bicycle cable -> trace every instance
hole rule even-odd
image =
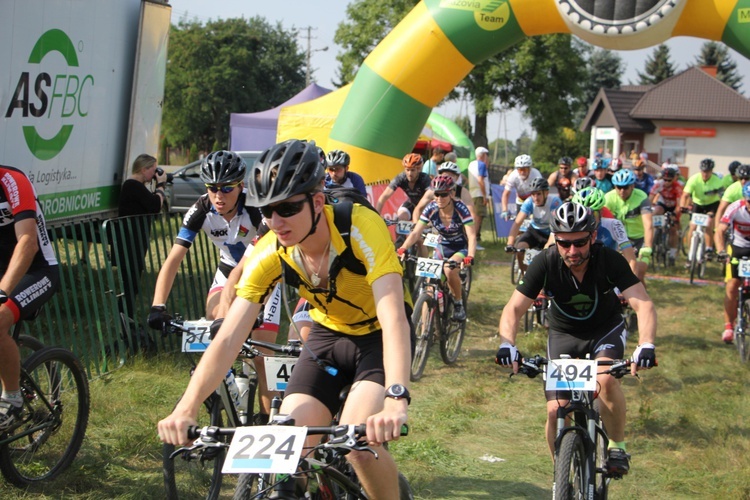
[[[286,292],[287,286],[284,273],[282,273],[281,292],[282,298],[289,321],[296,332],[302,347],[309,352],[316,364],[327,373],[335,377],[338,373],[338,369],[322,360],[308,347],[301,334],[296,324],[293,319],[293,316],[290,311],[288,300],[288,293]]]

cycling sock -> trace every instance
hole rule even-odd
[[[626,442],[624,441],[620,442],[616,442],[612,440],[609,440],[608,449],[613,449],[615,448],[620,449],[624,451],[626,450]]]
[[[3,390],[1,398],[2,399],[10,403],[16,407],[20,407],[23,405],[23,401],[20,389],[15,391],[7,391]]]
[[[733,330],[733,326],[732,323],[728,322],[726,323],[725,324],[725,330]]]

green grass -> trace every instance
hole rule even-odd
[[[658,368],[642,373],[640,380],[630,377],[622,380],[628,404],[627,442],[633,458],[631,473],[611,486],[612,498],[750,498],[750,397],[746,388],[750,377],[750,366],[740,364],[735,348],[721,343],[723,288],[715,285],[691,286],[683,282],[648,280],[648,289],[657,307],[659,324],[657,340]],[[418,499],[546,498],[551,496],[552,466],[544,437],[544,399],[540,380],[513,377],[492,362],[498,344],[497,325],[502,308],[513,289],[509,277],[508,258],[499,243],[487,245],[478,267],[470,300],[467,336],[457,365],[444,366],[435,347],[422,380],[412,385],[413,401],[410,410],[410,435],[391,446],[402,472],[410,480]],[[0,498],[142,499],[163,497],[161,470],[161,446],[156,435],[155,423],[168,413],[187,383],[188,365],[180,356],[164,355],[154,358],[131,361],[113,374],[92,381],[92,415],[84,447],[70,470],[60,480],[25,493],[0,482]],[[518,345],[524,353],[542,353],[547,339],[544,331],[519,335]],[[718,266],[712,262],[707,278],[719,280]],[[671,274],[678,278],[687,276],[681,268]]]

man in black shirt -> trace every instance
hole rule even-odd
[[[542,290],[550,298],[548,359],[558,359],[567,354],[572,358],[585,358],[587,354],[596,359],[621,359],[624,355],[627,332],[622,317],[617,288],[626,298],[637,315],[639,327],[639,344],[632,357],[633,374],[637,368],[649,368],[655,365],[655,348],[656,314],[654,306],[643,285],[632,272],[626,260],[617,252],[595,242],[597,222],[591,210],[581,205],[566,202],[555,211],[550,225],[555,237],[556,244],[542,252],[532,263],[503,310],[499,325],[501,344],[496,357],[497,364],[512,366],[517,373],[520,355],[514,345],[519,321]],[[629,456],[625,452],[625,399],[619,381],[607,374],[597,376],[601,415],[610,437],[608,466],[610,471],[625,475],[629,469]],[[566,404],[571,395],[562,392],[547,391],[547,413],[546,436],[550,450],[554,454],[557,408]]]
[[[398,219],[403,220],[412,220],[413,212],[415,208],[419,203],[424,194],[430,187],[431,179],[429,175],[420,170],[424,160],[417,153],[410,153],[405,156],[402,162],[404,167],[404,171],[396,176],[389,185],[383,192],[377,202],[375,207],[378,212],[381,212],[386,201],[392,196],[396,189],[400,188],[404,191],[408,198],[398,209]]]

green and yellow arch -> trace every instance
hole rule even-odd
[[[367,183],[389,180],[401,170],[400,158],[411,150],[431,111],[477,64],[529,36],[556,33],[571,33],[597,46],[614,50],[632,50],[657,45],[672,37],[690,36],[719,41],[750,58],[750,0],[422,0],[367,57],[347,93],[325,144],[326,149],[345,149]]]

